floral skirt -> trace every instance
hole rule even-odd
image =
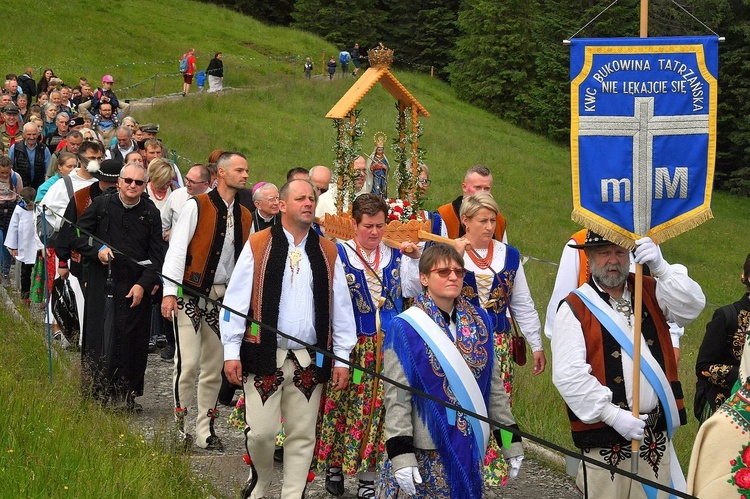
[[[490,486],[506,485],[508,479],[509,467],[503,456],[501,448],[501,443],[497,442],[494,436],[491,434],[486,452],[484,466],[484,481],[485,485]],[[511,394],[513,375],[513,364],[510,346],[511,344],[511,337],[507,332],[499,334],[496,330],[495,335],[495,361],[500,364],[504,386],[512,404],[512,394]]]
[[[415,484],[417,493],[413,496],[409,496],[404,492],[400,492],[400,488],[393,474],[392,465],[390,459],[385,459],[382,468],[376,489],[376,497],[380,499],[403,498],[410,497],[430,499],[439,498],[451,498],[451,492],[443,462],[437,450],[422,450],[416,449],[415,454],[418,463],[418,467],[422,480],[422,484]]]
[[[32,303],[45,303],[44,285],[45,269],[44,259],[41,257],[41,252],[37,254],[37,259],[32,270],[31,279],[30,295],[29,297]]]
[[[383,381],[359,371],[352,370],[349,388],[344,391],[333,390],[330,383],[327,383],[322,401],[322,413],[319,420],[318,437],[315,454],[317,472],[322,472],[329,467],[341,467],[344,473],[351,474],[361,472],[374,471],[381,462],[385,450],[383,424]],[[352,362],[377,372],[382,371],[382,351],[374,336],[359,335],[357,343],[349,358]],[[357,379],[361,373],[361,380]]]

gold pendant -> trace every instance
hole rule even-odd
[[[299,264],[302,258],[302,252],[297,248],[296,248],[289,252],[288,258],[289,257],[291,276],[291,282],[293,282],[295,271],[298,275],[299,271]]]

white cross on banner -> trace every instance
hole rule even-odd
[[[571,47],[571,144],[574,220],[624,246],[632,247],[635,239],[648,235],[657,242],[662,242],[711,218],[710,206],[716,144],[717,38],[658,38],[573,40]]]

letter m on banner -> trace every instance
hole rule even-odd
[[[659,244],[712,218],[710,207],[715,162],[718,58],[718,37],[679,38],[649,38],[575,39],[571,41],[571,146],[573,205],[573,220],[624,246],[632,248],[634,240],[647,235]]]

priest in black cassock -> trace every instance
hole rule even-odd
[[[144,194],[147,177],[147,171],[139,165],[129,164],[121,170],[118,181],[118,192],[97,197],[79,219],[80,236],[74,239],[73,245],[87,261],[87,282],[82,351],[82,364],[86,389],[96,399],[108,406],[135,411],[142,409],[135,401],[135,397],[142,395],[147,361],[151,311],[150,297],[161,283],[156,272],[161,269],[164,256],[164,244],[161,234],[161,220],[159,211],[151,200]],[[111,261],[111,277],[109,270],[108,261]],[[89,233],[99,239],[88,238]],[[106,297],[109,288],[111,298]]]

